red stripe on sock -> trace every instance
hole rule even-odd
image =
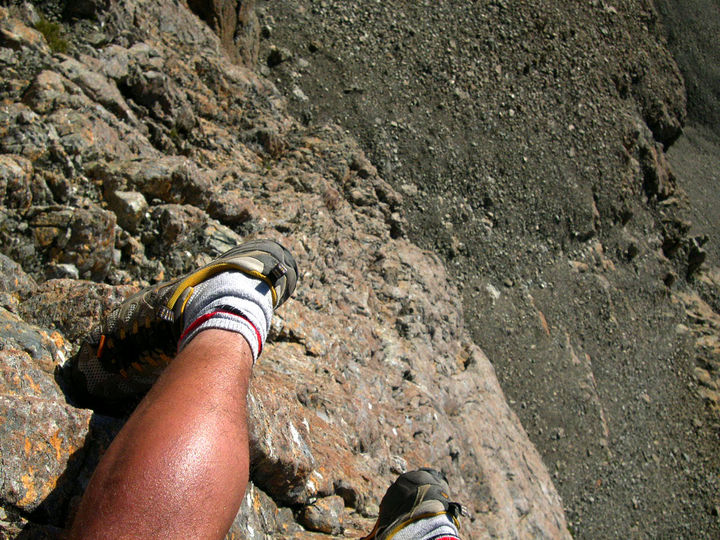
[[[223,314],[235,316],[241,318],[249,324],[255,332],[258,343],[258,357],[261,352],[263,344],[260,332],[258,330],[252,322],[246,317],[238,313],[222,310],[218,310],[203,315],[194,320],[186,329],[179,338],[179,342],[182,342],[185,337],[200,325],[219,314]]]

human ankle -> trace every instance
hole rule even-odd
[[[230,272],[219,274],[198,285],[193,292],[184,311],[183,329],[178,344],[179,352],[201,332],[212,328],[237,333],[244,337],[251,349],[253,361],[257,361],[268,333],[273,312],[271,292],[269,286],[261,280],[250,277],[241,272]]]

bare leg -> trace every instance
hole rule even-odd
[[[224,538],[242,501],[248,478],[249,465],[246,400],[252,365],[252,356],[247,342],[239,334],[217,329],[208,329],[198,334],[173,361],[130,417],[101,460],[84,495],[69,538]]]

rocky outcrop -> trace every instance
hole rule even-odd
[[[688,317],[688,324],[681,327],[680,331],[689,335],[694,346],[695,352],[695,361],[694,374],[699,384],[699,393],[712,409],[715,414],[720,415],[720,314],[717,306],[711,305],[718,302],[717,292],[720,288],[720,269],[714,267],[698,276],[700,292],[692,290],[680,291],[673,295],[673,300],[683,307]]]
[[[269,236],[283,241],[296,254],[301,270],[298,292],[276,317],[266,351],[255,369],[250,399],[252,472],[246,496],[230,534],[240,538],[342,537],[370,529],[386,486],[402,471],[427,464],[442,469],[449,477],[454,497],[468,505],[472,515],[462,526],[468,538],[568,537],[562,506],[546,469],[505,400],[489,360],[466,336],[458,290],[450,285],[440,259],[403,239],[404,222],[398,211],[401,198],[379,175],[352,140],[339,127],[304,128],[289,117],[274,86],[223,55],[220,40],[185,5],[147,0],[112,3],[86,2],[73,14],[91,17],[63,27],[71,46],[67,54],[53,52],[43,36],[6,9],[0,9],[0,61],[4,75],[0,113],[0,246],[1,250],[0,425],[1,436],[0,529],[7,537],[23,532],[52,537],[66,527],[91,472],[121,422],[69,404],[53,376],[54,369],[77,350],[85,334],[101,315],[138,287],[187,271],[248,236]],[[225,5],[212,2],[209,14]]]
[[[257,61],[259,45],[260,29],[257,17],[254,8],[255,0],[188,0],[188,7],[208,24],[218,35],[225,50],[231,58],[235,58],[240,60],[250,67],[254,66]]]

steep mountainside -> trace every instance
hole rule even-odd
[[[500,390],[492,365],[464,330],[460,292],[449,281],[440,259],[403,238],[402,198],[380,175],[351,137],[332,124],[305,127],[291,119],[275,86],[237,63],[249,50],[226,54],[210,25],[223,37],[224,19],[215,21],[201,5],[148,0],[61,3],[15,4],[0,9],[0,63],[4,75],[0,92],[0,315],[3,331],[0,337],[0,529],[3,537],[58,537],[67,525],[98,458],[123,420],[73,406],[54,379],[55,368],[73,354],[99,316],[139,287],[185,272],[247,237],[270,236],[289,245],[302,268],[297,294],[276,317],[269,344],[255,370],[250,397],[252,481],[230,535],[237,538],[310,538],[357,536],[372,525],[380,496],[399,472],[427,464],[442,469],[473,516],[462,523],[466,538],[567,537],[565,517],[551,478]],[[234,14],[236,27],[252,33],[252,19]]]
[[[68,404],[53,374],[103,312],[139,287],[186,271],[246,237],[269,236],[284,241],[298,256],[301,272],[298,294],[278,315],[267,349],[256,369],[251,395],[253,479],[231,533],[240,538],[356,537],[369,528],[386,485],[401,471],[426,464],[441,468],[473,516],[462,525],[465,538],[564,537],[720,537],[720,279],[712,225],[698,229],[689,218],[714,215],[710,187],[695,175],[686,197],[683,183],[695,164],[686,144],[704,149],[702,139],[681,136],[687,106],[683,78],[661,37],[666,34],[651,0],[494,0],[482,2],[300,0],[44,1],[3,0],[0,12],[0,318],[0,533],[10,537],[58,537],[66,525],[99,456],[123,421]],[[677,177],[665,157],[690,162]]]
[[[684,122],[686,96],[680,72],[665,46],[664,34],[689,43],[685,50],[698,64],[685,67],[702,76],[701,95],[715,95],[717,2],[660,2],[706,23],[663,29],[652,1],[493,0],[486,2],[373,2],[292,0],[283,3],[258,1],[261,40],[258,69],[283,90],[295,115],[309,125],[333,120],[355,135],[382,177],[404,195],[402,210],[410,240],[439,254],[463,295],[465,318],[475,342],[489,355],[511,404],[548,465],[564,503],[572,532],[581,538],[652,537],[713,537],[720,536],[718,382],[720,378],[717,248],[717,148],[686,137],[674,144]],[[707,164],[677,178],[666,159],[668,149],[676,161],[707,153]]]

